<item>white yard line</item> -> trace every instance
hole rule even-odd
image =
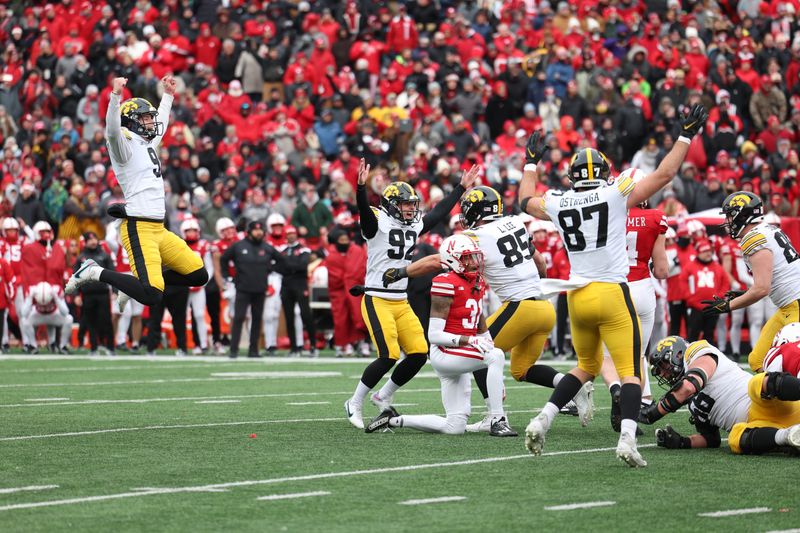
[[[19,492],[36,491],[55,489],[59,487],[59,485],[31,485],[33,486],[28,486],[12,488],[0,488],[0,494],[10,494]]]
[[[328,405],[332,402],[326,401],[320,401],[318,402],[287,402],[286,405],[289,406],[299,406],[320,405]]]
[[[415,499],[398,502],[399,505],[407,505],[411,506],[416,505],[421,505],[435,503],[441,503],[459,501],[465,500],[468,498],[461,496],[447,496],[443,497],[424,499]]]
[[[520,459],[537,460],[527,453],[522,455],[501,456],[449,462],[429,463],[392,467],[336,472],[254,480],[250,480],[195,486],[172,488],[166,488],[118,493],[66,499],[22,503],[0,506],[0,512],[14,510],[85,503],[156,495],[195,492],[206,492],[210,489],[226,489],[240,487],[277,484],[325,479],[347,478],[348,477],[396,472],[403,472],[501,462]],[[614,451],[616,447],[608,447],[543,453],[542,457],[582,454]],[[639,445],[639,449],[653,447],[654,444]]]
[[[70,372],[77,373],[82,372],[105,371],[120,371],[135,370],[135,371],[148,370],[199,368],[216,369],[220,365],[215,365],[207,364],[191,364],[175,365],[169,364],[147,365],[138,365],[120,366],[112,364],[105,366],[81,367],[74,366],[70,367],[40,368],[2,370],[3,374],[57,373],[64,372]],[[230,363],[229,364],[234,365],[237,363]]]
[[[234,372],[212,373],[210,377],[237,378],[307,378],[330,377],[338,377],[342,375],[341,372],[328,371],[330,372],[320,371],[265,371],[263,372]]]
[[[766,532],[767,533],[800,533],[800,528],[792,528],[794,529],[778,530],[774,530]]]
[[[30,402],[44,402],[67,401],[71,398],[65,397],[54,397],[52,398],[34,398],[26,399],[23,401]]]
[[[206,400],[202,401],[197,401],[193,403],[200,404],[223,404],[240,403],[240,400]]]
[[[261,373],[257,376],[193,378],[182,378],[147,380],[115,381],[82,382],[66,383],[15,384],[0,384],[1,389],[21,388],[75,387],[123,385],[188,383],[195,382],[213,382],[236,381],[300,377],[304,378],[311,377],[333,377],[340,376],[340,373],[314,373],[317,374],[333,374],[331,375],[319,375],[309,376],[304,373],[286,372],[288,373],[275,372],[270,373]],[[301,376],[291,375],[293,374],[305,374]]]
[[[615,501],[596,501],[594,502],[575,503],[553,506],[548,506],[544,507],[544,510],[553,511],[567,511],[571,510],[591,508],[609,506],[617,504]]]
[[[755,508],[751,508],[727,510],[712,512],[700,513],[696,516],[705,517],[714,517],[712,518],[735,516],[749,514],[753,514],[770,512],[772,510],[767,507],[757,507]]]
[[[298,493],[286,494],[276,494],[259,497],[258,496],[257,500],[264,501],[270,501],[292,499],[310,497],[330,495],[332,492],[324,491],[315,491],[313,492]]]

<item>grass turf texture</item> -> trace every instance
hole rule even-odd
[[[2,455],[0,489],[44,485],[59,485],[47,490],[0,494],[0,527],[4,531],[225,531],[414,531],[529,531],[533,529],[680,531],[763,531],[789,529],[800,524],[796,491],[789,488],[798,459],[783,456],[735,457],[727,449],[676,451],[642,447],[650,466],[642,470],[627,469],[613,457],[617,438],[608,424],[609,395],[598,385],[598,412],[589,428],[580,428],[576,417],[558,416],[541,457],[527,456],[522,437],[497,439],[481,433],[454,437],[425,434],[406,429],[369,436],[349,426],[343,415],[342,402],[348,397],[367,361],[283,360],[199,362],[188,357],[183,360],[0,360],[0,448]],[[438,382],[429,366],[394,398],[403,413],[442,413]],[[544,405],[550,390],[506,380],[511,425],[522,433],[534,409]],[[224,424],[207,427],[167,428],[13,440],[7,438],[123,428]],[[328,377],[230,377],[211,375],[232,372],[280,372],[339,373]],[[697,517],[698,513],[768,506],[771,512],[721,518]],[[547,506],[613,500],[614,506],[547,512]],[[407,507],[399,501],[461,495],[465,500]],[[329,491],[329,495],[260,502],[259,496]],[[137,488],[177,489],[173,492],[104,499],[107,495],[133,494]],[[689,428],[685,411],[666,419],[684,434]],[[73,499],[72,503],[9,510],[13,505]],[[653,445],[652,429],[647,427],[639,445]],[[486,459],[490,461],[448,466],[440,464]],[[374,470],[411,466],[405,471],[374,472]],[[195,403],[210,400],[240,400],[236,403]],[[475,388],[472,406],[484,404]],[[367,404],[364,416],[371,417],[377,411]],[[319,474],[362,472],[323,478]],[[30,401],[44,398],[66,398],[70,400]],[[289,403],[330,402],[323,404],[289,405]],[[471,422],[483,412],[475,408]],[[103,496],[95,502],[78,499]]]

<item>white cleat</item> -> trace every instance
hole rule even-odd
[[[98,265],[94,260],[87,259],[75,273],[70,278],[65,286],[65,294],[70,295],[75,294],[81,286],[92,281],[98,281],[103,268]]]
[[[478,433],[482,432],[489,433],[491,429],[492,416],[487,414],[482,420],[476,423],[472,424],[468,424],[465,431],[473,433]]]
[[[344,404],[344,408],[349,421],[352,425],[358,429],[363,430],[365,426],[363,420],[362,410],[361,406],[356,406],[351,403],[349,398]]]
[[[788,428],[787,443],[791,446],[799,450],[800,450],[800,424],[797,424]]]
[[[385,400],[380,397],[378,393],[373,393],[370,397],[371,403],[377,408],[379,412],[382,412],[390,409],[393,398],[391,397]]]
[[[638,452],[636,438],[627,433],[621,433],[616,450],[616,454],[617,458],[624,462],[629,466],[635,468],[647,466],[647,463]]]
[[[132,298],[123,292],[119,291],[117,299],[117,303],[118,309],[120,314],[124,313],[125,308],[128,302]]]
[[[525,445],[529,452],[534,455],[541,455],[544,446],[546,433],[547,433],[546,424],[546,418],[544,414],[539,414],[531,420],[525,431]]]
[[[578,415],[580,422],[583,427],[586,427],[593,418],[594,414],[593,391],[594,389],[593,382],[587,381],[575,396],[574,401],[578,411]]]

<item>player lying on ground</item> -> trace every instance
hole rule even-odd
[[[653,375],[663,387],[670,387],[665,396],[640,413],[640,423],[652,424],[688,403],[690,413],[698,432],[685,438],[669,426],[655,430],[658,446],[673,449],[719,447],[721,443],[720,429],[729,432],[728,445],[734,454],[761,454],[787,445],[800,450],[800,379],[787,373],[773,372],[751,375],[730,360],[719,350],[704,340],[688,344],[682,337],[672,336],[661,340],[649,358]]]
[[[484,279],[503,303],[497,311],[486,319],[489,333],[496,347],[502,351],[511,353],[510,372],[514,379],[552,388],[565,376],[548,365],[536,364],[555,321],[555,312],[551,303],[542,297],[540,274],[545,269],[544,258],[530,246],[530,236],[522,218],[517,215],[503,216],[504,208],[501,196],[491,187],[479,186],[465,194],[461,201],[461,223],[467,230],[463,233],[477,242],[485,260]],[[401,279],[424,276],[441,270],[444,258],[441,254],[428,256],[403,269],[388,269],[383,276],[384,287]],[[586,426],[593,415],[592,383],[588,382],[574,397],[582,425]],[[467,431],[489,431],[491,426],[491,414],[478,423],[468,426]],[[486,393],[485,372],[476,372],[475,378],[482,393]]]
[[[164,224],[166,206],[163,177],[158,150],[165,131],[165,124],[157,121],[158,116],[169,118],[177,83],[172,76],[166,76],[161,80],[164,90],[159,109],[143,98],[132,98],[120,104],[120,96],[128,78],[114,78],[106,119],[106,137],[112,166],[124,194],[126,205],[116,204],[109,208],[109,215],[125,220],[120,227],[120,238],[130,260],[132,275],[102,268],[91,260],[86,260],[67,282],[65,289],[66,294],[74,294],[80,286],[90,281],[99,281],[107,283],[120,291],[117,301],[120,311],[124,310],[130,296],[144,305],[156,305],[161,301],[165,285],[190,286],[204,286],[209,278],[203,261],[177,234],[167,231]]]
[[[480,369],[487,369],[488,404],[491,420],[489,434],[493,436],[506,437],[519,435],[509,427],[503,408],[503,370],[505,357],[502,351],[494,347],[482,313],[482,303],[486,287],[482,274],[483,264],[483,253],[474,240],[464,234],[457,234],[445,239],[440,249],[441,263],[450,270],[433,278],[431,293],[431,314],[428,335],[431,345],[430,357],[431,363],[441,382],[442,399],[447,418],[434,415],[400,415],[392,406],[384,410],[366,426],[365,431],[369,433],[387,427],[407,427],[430,432],[450,434],[461,434],[465,432],[471,409],[470,386],[471,373]]]

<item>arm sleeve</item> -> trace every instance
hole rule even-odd
[[[460,199],[466,189],[458,183],[453,189],[450,194],[437,204],[423,219],[423,226],[420,234],[426,233],[440,222],[444,221],[450,212]]]
[[[220,256],[220,264],[223,265],[223,272],[224,270],[224,265],[228,265],[233,257],[235,244],[226,249],[224,253]]]
[[[158,109],[158,118],[163,124],[163,133],[154,139],[154,145],[159,146],[168,127],[169,123],[171,108],[173,103],[174,97],[171,95],[164,93],[161,99]]]
[[[439,318],[430,318],[428,332],[429,342],[438,346],[453,347],[458,346],[459,339],[459,335],[450,334],[445,332],[444,329],[446,323],[445,319]]]
[[[368,202],[366,187],[363,185],[357,185],[357,202],[360,218],[361,231],[363,236],[368,239],[372,238],[376,235],[378,228],[378,222],[376,216]]]
[[[214,265],[212,255],[209,250],[204,256],[204,264],[209,276],[209,280],[213,279],[214,273]]]
[[[106,136],[109,149],[117,161],[121,163],[127,162],[130,158],[132,154],[122,131],[120,111],[120,96],[111,92],[106,117]]]

